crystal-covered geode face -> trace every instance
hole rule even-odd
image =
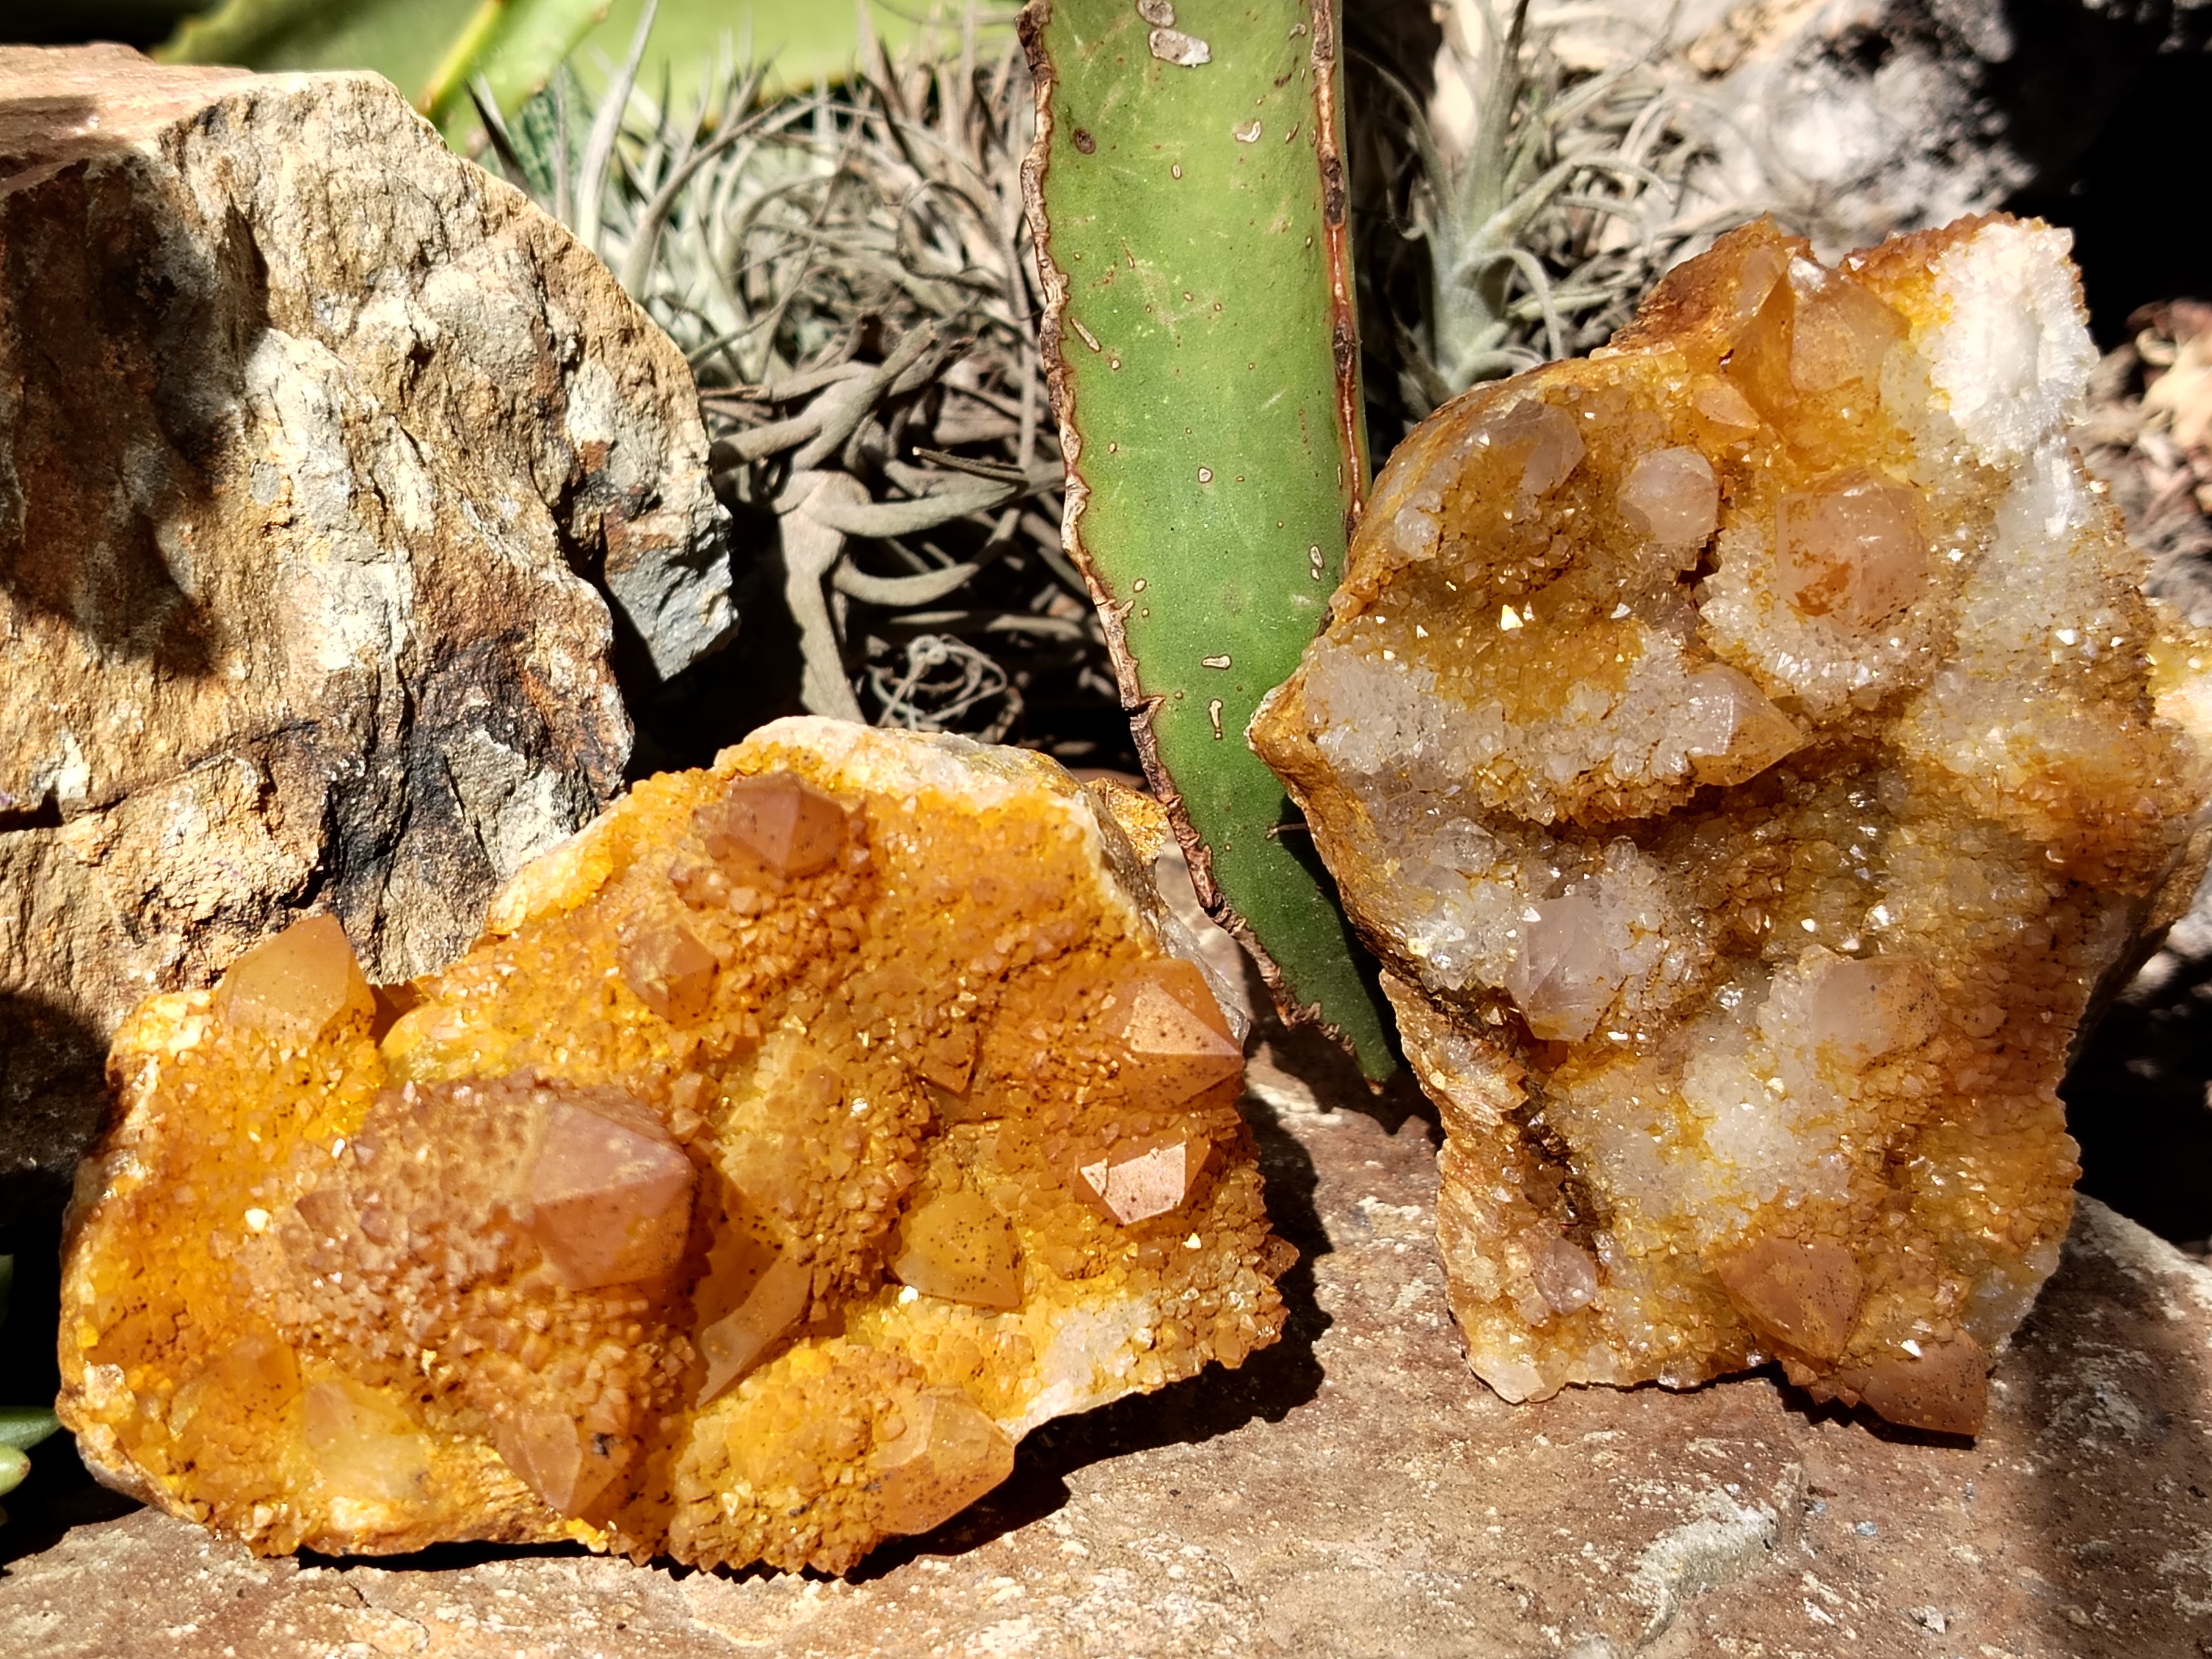
[[[1268,1231],[1255,1145],[1238,1112],[1243,1048],[1208,981],[1115,821],[1051,761],[956,739],[805,719],[773,723],[702,771],[647,779],[584,832],[525,866],[495,899],[479,943],[441,973],[371,993],[337,921],[306,920],[240,957],[213,990],[153,997],[124,1025],[110,1062],[121,1110],[80,1180],[65,1256],[60,1413],[101,1478],[267,1550],[397,1552],[447,1540],[551,1540],[702,1563],[847,1570],[881,1538],[933,1528],[1008,1476],[1019,1437],[1044,1421],[1243,1359],[1282,1328],[1275,1279],[1294,1254]]]
[[[1253,724],[1252,743],[1291,785],[1361,932],[1384,958],[1408,1054],[1447,1115],[1440,1238],[1475,1370],[1510,1399],[1582,1382],[1686,1383],[1778,1357],[1796,1380],[1911,1424],[1969,1431],[1981,1420],[1986,1364],[2055,1264],[2076,1168],[2055,1088],[2091,993],[2156,911],[2190,886],[2207,771],[2190,734],[2199,663],[2141,592],[2142,565],[2066,436],[2093,361],[2063,232],[1998,217],[1893,241],[1826,269],[1768,224],[1746,228],[1671,275],[1611,348],[1469,393],[1413,432],[1380,475],[1327,629]]]

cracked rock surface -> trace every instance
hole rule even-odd
[[[1577,1389],[1520,1407],[1467,1388],[1434,1251],[1435,1131],[1307,1049],[1264,1050],[1250,1074],[1271,1207],[1308,1259],[1283,1281],[1292,1325],[1279,1345],[1152,1396],[1037,1430],[1006,1486],[948,1527],[880,1552],[853,1581],[642,1568],[572,1550],[264,1560],[154,1511],[43,1511],[15,1493],[0,1589],[0,1650],[65,1659],[382,1654],[720,1659],[727,1655],[1278,1655],[1875,1656],[2181,1654],[2212,1631],[2212,1359],[2204,1338],[2212,1274],[2093,1201],[2082,1202],[2057,1272],[1993,1374],[1990,1422],[1974,1443],[1884,1429],[1864,1414],[1812,1407],[1765,1375],[1690,1391]]]
[[[694,390],[683,357],[561,227],[447,149],[389,84],[374,76],[269,76],[158,67],[119,47],[0,50],[0,1176],[56,1187],[99,1122],[100,1054],[120,1012],[151,992],[202,985],[241,950],[307,909],[336,913],[379,981],[427,971],[465,944],[495,884],[590,817],[617,788],[631,738],[611,665],[618,633],[665,676],[711,648],[730,627],[724,515],[711,496]]]

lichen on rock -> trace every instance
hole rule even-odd
[[[1826,268],[1767,223],[1743,228],[1669,276],[1607,349],[1470,393],[1417,428],[1382,473],[1327,630],[1253,724],[1253,743],[1290,783],[1360,930],[1382,957],[1408,1054],[1446,1117],[1438,1235],[1474,1368],[1510,1400],[1543,1396],[1570,1382],[1686,1384],[1778,1358],[1796,1382],[1924,1428],[1971,1432],[1982,1420],[1985,1369],[2056,1263],[2076,1170],[2056,1088],[2084,1009],[2141,933],[2172,919],[2205,862],[2207,644],[2142,595],[2142,567],[2068,438],[2094,359],[2063,232],[1997,216],[1892,240]]]
[[[812,720],[776,722],[700,772],[655,777],[503,889],[477,945],[442,972],[372,993],[334,925],[310,920],[240,959],[214,990],[156,996],[125,1023],[110,1062],[122,1109],[71,1209],[64,1297],[62,1414],[102,1479],[270,1550],[402,1551],[449,1539],[555,1540],[703,1563],[847,1569],[882,1537],[934,1528],[1007,1476],[1018,1438],[1046,1419],[1169,1382],[1274,1340],[1284,1316],[1273,1281],[1292,1254],[1268,1231],[1254,1143],[1238,1113],[1242,1051],[1188,939],[1163,926],[1120,829],[1051,762],[1015,751]]]

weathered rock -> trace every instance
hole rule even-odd
[[[1983,1417],[1984,1370],[2055,1264],[2076,1168],[2056,1089],[2082,1014],[2141,931],[2173,920],[2204,867],[2209,646],[2142,594],[2143,567],[2066,436],[2093,361],[2062,233],[2000,218],[1894,240],[1826,270],[1767,225],[1741,230],[1669,276],[1612,349],[1463,398],[1415,431],[1383,471],[1324,635],[1253,726],[1254,744],[1289,781],[1361,931],[1383,957],[1407,1052],[1446,1115],[1439,1238],[1474,1369],[1511,1400],[1573,1382],[1686,1383],[1778,1357],[1797,1382],[1925,1428],[1971,1433]]]
[[[709,649],[729,624],[722,517],[707,483],[704,436],[684,359],[562,228],[443,146],[387,82],[368,76],[276,76],[159,68],[118,47],[0,52],[0,1170],[66,1170],[98,1124],[100,1058],[115,1019],[149,991],[204,983],[238,951],[309,907],[336,913],[379,979],[422,973],[467,943],[494,884],[591,816],[618,785],[630,738],[611,670],[607,592],[663,673]]]
[[[1179,956],[1122,834],[1053,763],[1020,752],[819,720],[774,723],[703,772],[656,777],[503,888],[479,945],[445,971],[372,997],[334,925],[314,918],[243,957],[216,989],[153,998],[118,1032],[112,1063],[124,1110],[78,1184],[63,1288],[63,1413],[104,1479],[268,1550],[403,1551],[450,1539],[557,1540],[693,1561],[848,1569],[884,1536],[933,1528],[1006,1478],[1018,1438],[1046,1420],[1244,1358],[1280,1330],[1275,1279],[1293,1254],[1270,1235],[1250,1137],[1237,1113],[1243,1055],[1201,969]]]

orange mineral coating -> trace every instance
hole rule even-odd
[[[1896,240],[1826,268],[1768,223],[1745,228],[1669,275],[1607,349],[1468,393],[1412,433],[1380,475],[1325,631],[1252,724],[1252,743],[1291,786],[1361,933],[1380,954],[1408,1053],[1445,1115],[1438,1237],[1474,1369],[1509,1399],[1540,1398],[1570,1382],[1686,1384],[1776,1358],[1799,1384],[1928,1429],[1971,1433],[1982,1418],[1986,1367],[2056,1263],[2076,1168],[2056,1091],[2076,1026],[2134,938],[2177,915],[2205,863],[2207,645],[2143,596],[2143,567],[2067,436],[2094,357],[2063,232],[1997,216]]]
[[[882,1537],[932,1528],[1006,1477],[1020,1436],[1047,1419],[1174,1381],[1273,1340],[1284,1316],[1273,1282],[1291,1255],[1268,1231],[1231,1029],[1115,823],[1049,761],[949,739],[801,720],[771,726],[702,772],[651,778],[582,834],[522,870],[495,901],[483,939],[447,970],[372,999],[334,923],[308,923],[251,952],[216,990],[153,998],[125,1024],[110,1065],[122,1107],[71,1207],[62,1328],[63,1415],[102,1479],[269,1550],[407,1551],[443,1540],[576,1540],[639,1557],[844,1571]]]

